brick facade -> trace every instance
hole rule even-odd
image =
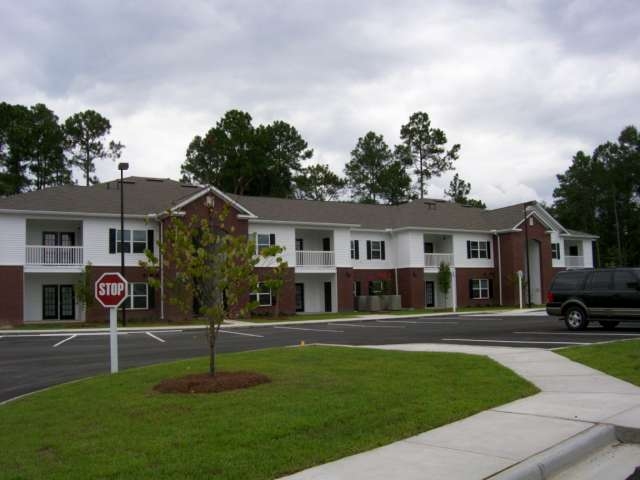
[[[494,305],[498,305],[499,301],[497,281],[497,272],[492,268],[456,268],[456,277],[457,305],[461,307],[477,307]],[[473,279],[488,279],[490,283],[490,298],[486,299],[471,299],[470,282]]]
[[[24,283],[23,276],[23,266],[0,266],[0,304],[3,308],[0,308],[0,324],[23,324],[23,287]]]
[[[354,277],[354,272],[353,268],[336,268],[337,290],[337,307],[339,312],[352,311],[355,309],[354,303],[353,287]]]
[[[399,292],[402,297],[402,304],[403,308],[424,308],[425,302],[424,269],[420,268],[398,268],[398,282]]]

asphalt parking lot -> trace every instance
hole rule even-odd
[[[587,331],[570,332],[556,319],[541,312],[536,314],[513,316],[492,314],[470,315],[450,315],[365,321],[347,320],[338,322],[312,323],[302,322],[288,325],[223,328],[217,345],[219,353],[297,345],[301,342],[354,345],[412,343],[443,343],[547,348],[554,348],[634,338],[640,338],[640,323],[622,323],[615,331],[605,331],[594,321]],[[109,371],[109,339],[106,333],[43,333],[27,334],[0,331],[0,402],[53,385]],[[204,330],[154,330],[119,333],[120,369],[208,355],[208,350]]]

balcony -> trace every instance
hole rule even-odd
[[[302,250],[296,250],[296,267],[326,268],[333,268],[335,265],[335,256],[333,251]]]
[[[584,256],[572,256],[569,255],[565,256],[565,264],[567,268],[580,268],[584,267]]]
[[[453,265],[453,253],[424,253],[424,262],[425,267],[430,268],[438,268],[442,262],[447,265]]]
[[[84,266],[83,257],[83,246],[54,246],[26,245],[26,260],[25,264],[31,266]]]

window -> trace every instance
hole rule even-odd
[[[471,289],[471,299],[490,299],[489,288],[489,279],[473,279],[470,281]]]
[[[383,280],[372,280],[374,281],[369,281],[368,286],[368,294],[371,295],[382,295],[385,291],[385,281]]]
[[[551,245],[552,259],[560,259],[560,244],[558,243],[552,243]]]
[[[126,254],[131,252],[131,247],[130,243],[131,239],[131,230],[117,230],[116,236],[117,240],[117,253],[121,253],[123,250]]]
[[[423,245],[423,249],[425,254],[430,254],[434,253],[434,244],[431,242],[424,242]]]
[[[588,282],[588,290],[608,290],[612,279],[612,271],[608,271],[596,271],[592,272]]]
[[[581,289],[587,272],[560,272],[556,277],[553,283],[552,288],[553,291],[560,291],[577,290]]]
[[[377,241],[367,240],[367,259],[369,260],[373,259],[374,260],[385,260],[385,241]]]
[[[357,240],[351,240],[350,243],[351,259],[359,259],[359,241]]]
[[[256,291],[250,294],[250,302],[257,302],[259,306],[272,306],[272,297],[271,290],[263,283],[258,283]]]
[[[634,291],[638,289],[638,280],[636,276],[630,271],[626,271],[616,271],[614,275],[614,289],[620,291]]]
[[[148,286],[146,283],[138,282],[129,282],[129,296],[122,305],[127,309],[140,310],[145,310],[149,308],[148,295]]]
[[[570,245],[569,248],[569,256],[579,256],[579,252],[578,247],[577,245]]]
[[[136,253],[140,254],[144,253],[147,247],[152,248],[153,242],[153,230],[122,230],[110,229],[110,253],[119,253],[123,251],[126,253]]]
[[[271,233],[263,234],[265,233],[257,233],[256,236],[256,243],[257,253],[261,253],[264,249],[270,246],[275,245],[275,234]]]
[[[353,295],[356,296],[360,296],[361,294],[361,285],[360,281],[354,281],[353,284]]]
[[[132,230],[133,244],[133,253],[144,253],[147,246],[147,232],[143,230]]]
[[[296,251],[303,251],[304,249],[304,242],[302,238],[296,238],[295,241],[295,247]]]
[[[490,251],[490,241],[467,241],[467,258],[476,258],[489,259],[491,258]]]

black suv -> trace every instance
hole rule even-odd
[[[567,328],[571,330],[584,330],[591,319],[596,319],[606,329],[613,329],[618,325],[620,320],[629,320],[640,319],[640,269],[630,268],[616,268],[614,269],[595,269],[575,270],[559,272],[554,279],[547,297],[546,311],[550,315],[563,317]]]

